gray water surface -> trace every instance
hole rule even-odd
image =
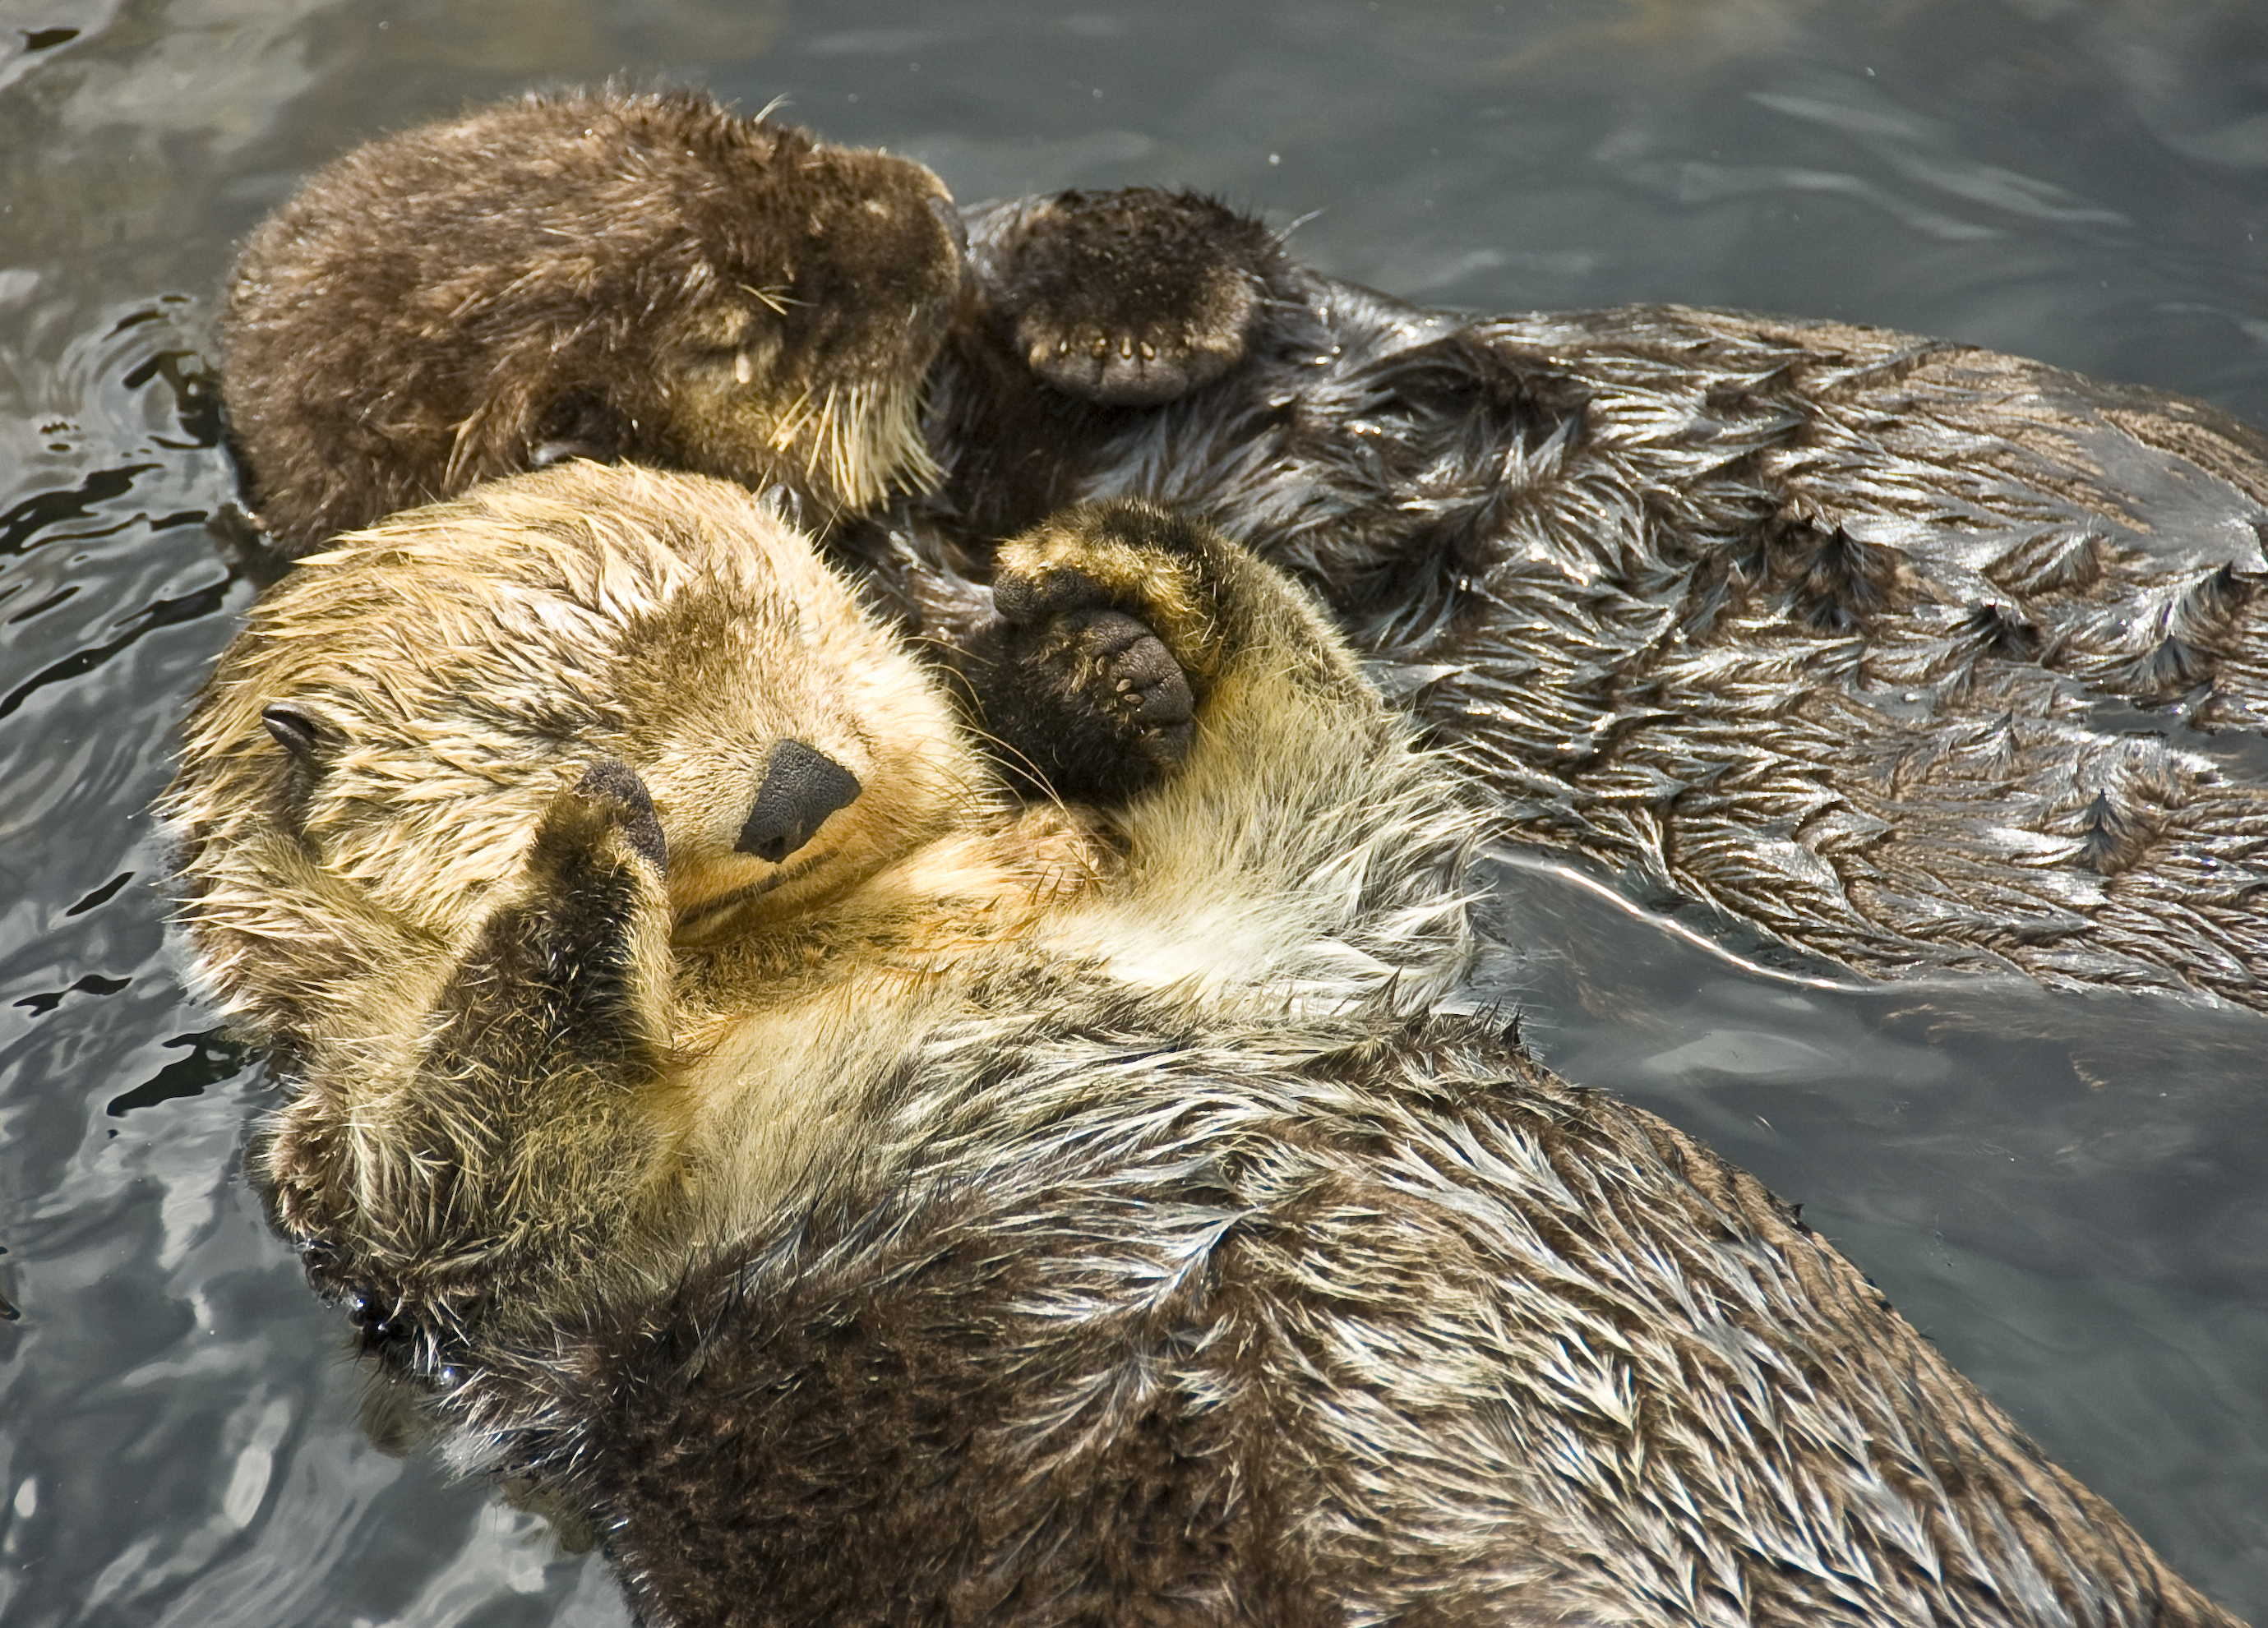
[[[1596,0],[1054,6],[525,0],[0,0],[0,1617],[11,1624],[608,1624],[628,1620],[602,1564],[563,1551],[542,1520],[372,1443],[339,1329],[263,1228],[236,1169],[247,1126],[275,1094],[192,993],[163,928],[163,854],[144,810],[167,778],[172,722],[247,605],[204,526],[233,490],[201,359],[232,244],[316,165],[370,136],[542,82],[692,83],[931,163],[962,200],[1071,186],[1189,183],[1298,225],[1295,251],[1327,270],[1419,299],[1497,311],[1664,298],[1876,322],[2017,351],[2268,418],[2268,7],[2244,0]],[[1484,986],[1571,1078],[1624,1091],[1701,1134],[1796,1201],[1973,1377],[2207,1592],[2258,1622],[2268,1609],[2268,1019],[2166,1001],[1978,984],[1871,988],[1777,971],[1684,931],[1549,859],[1511,854],[1493,869]]]

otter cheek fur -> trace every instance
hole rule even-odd
[[[292,1093],[253,1149],[254,1177],[319,1287],[353,1301],[369,1349],[423,1385],[457,1462],[527,1478],[600,1530],[645,1623],[1119,1622],[2229,1626],[2106,1507],[2055,1467],[1770,1192],[1653,1116],[1553,1079],[1488,1016],[1443,1009],[1468,958],[1464,882],[1476,822],[1304,594],[1205,527],[1138,502],[1079,507],[1003,547],[987,673],[1092,737],[1066,766],[1122,748],[1140,760],[1095,808],[1013,805],[983,770],[923,672],[765,507],[718,481],[572,463],[395,519],[313,561],[263,601],[196,707],[173,790],[190,935],[218,992],[277,1044]],[[442,877],[475,884],[410,917],[409,901]],[[302,997],[319,962],[335,1000]]]
[[[937,177],[909,159],[816,143],[800,129],[732,115],[698,93],[533,96],[371,143],[322,171],[247,241],[226,290],[218,343],[232,428],[270,550],[287,561],[320,547],[330,535],[497,476],[579,455],[703,471],[758,487],[784,483],[819,520],[933,479],[918,420],[921,382],[954,313],[963,271],[958,220]]]

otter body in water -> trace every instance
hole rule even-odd
[[[1248,350],[1238,366],[1173,402],[1139,411],[1073,400],[1017,363],[1017,262],[1059,215],[1126,204],[1071,196],[973,212],[976,289],[1012,290],[957,328],[936,378],[932,444],[951,473],[932,524],[957,537],[1007,534],[1058,503],[1133,493],[1199,512],[1311,586],[1469,771],[1477,792],[1521,840],[1582,854],[1654,902],[1694,901],[1796,948],[1873,976],[2015,969],[2051,984],[2198,992],[2268,1008],[2268,782],[2257,737],[2268,719],[2268,436],[2202,404],[1972,348],[1874,329],[1666,306],[1488,319],[1423,310],[1314,274],[1270,252],[1253,259]]]
[[[219,993],[280,1053],[292,1093],[254,1147],[255,1176],[320,1286],[354,1301],[372,1346],[427,1384],[460,1458],[526,1478],[593,1519],[647,1623],[992,1622],[2231,1624],[1948,1368],[1852,1269],[1755,1182],[1653,1117],[1554,1080],[1490,1020],[1438,1008],[1467,953],[1462,868],[1475,820],[1305,594],[1205,528],[1138,503],[1071,510],[999,553],[998,660],[1059,685],[1145,765],[1099,807],[1018,810],[987,776],[923,671],[769,509],[722,483],[575,463],[400,517],[306,563],[262,600],[195,708],[173,791],[192,936]]]
[[[1420,310],[1297,267],[1258,223],[1204,200],[1141,190],[1028,201],[973,211],[966,277],[926,170],[725,115],[695,97],[516,103],[371,145],[321,175],[252,241],[233,284],[222,344],[227,402],[274,541],[289,555],[395,508],[571,449],[787,485],[888,601],[949,649],[983,625],[990,546],[1068,502],[1130,494],[1181,504],[1248,542],[1319,592],[1524,840],[1580,854],[1653,902],[1695,905],[1868,976],[2017,970],[2051,984],[2183,991],[2268,1007],[2268,787],[2253,737],[2268,713],[2268,596],[2262,596],[2268,440],[2205,407],[1989,353],[1874,330],[1661,306],[1491,319]],[[873,507],[887,487],[924,484],[935,462],[944,482],[906,509]],[[903,428],[932,356],[927,451]],[[487,214],[460,241],[443,228],[475,204]]]

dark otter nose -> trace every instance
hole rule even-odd
[[[735,844],[736,850],[774,862],[781,862],[806,844],[825,819],[860,795],[860,782],[851,772],[806,744],[787,738],[773,748],[753,807]]]

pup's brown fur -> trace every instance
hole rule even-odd
[[[1099,705],[1163,681],[1143,642],[1159,644],[1189,693],[1186,745],[1104,813],[1004,807],[917,671],[764,509],[714,482],[571,465],[394,521],[306,566],[265,602],[200,704],[171,808],[184,828],[192,929],[222,993],[288,1046],[297,1091],[255,1151],[257,1177],[324,1287],[359,1297],[372,1343],[429,1380],[462,1457],[532,1477],[593,1514],[648,1623],[1726,1623],[2220,1624],[2114,1514],[2051,1464],[1765,1191],[1657,1119],[1556,1082],[1482,1021],[1430,1010],[1464,959],[1461,873],[1471,822],[1304,597],[1203,527],[1138,504],[1074,510],[1003,549],[1001,660],[1067,669]],[[789,743],[856,767],[857,795],[792,753],[792,781],[826,789],[777,864],[746,852]],[[1078,635],[1108,612],[1146,630],[1101,654]],[[311,938],[333,1000],[301,1000]]]
[[[335,532],[569,454],[622,458],[792,488],[820,518],[931,477],[917,417],[921,381],[953,314],[961,274],[958,217],[938,179],[918,164],[878,152],[821,145],[799,128],[729,114],[696,93],[534,96],[367,143],[319,173],[246,245],[230,283],[218,339],[228,411],[270,548],[287,560],[316,548]]]

